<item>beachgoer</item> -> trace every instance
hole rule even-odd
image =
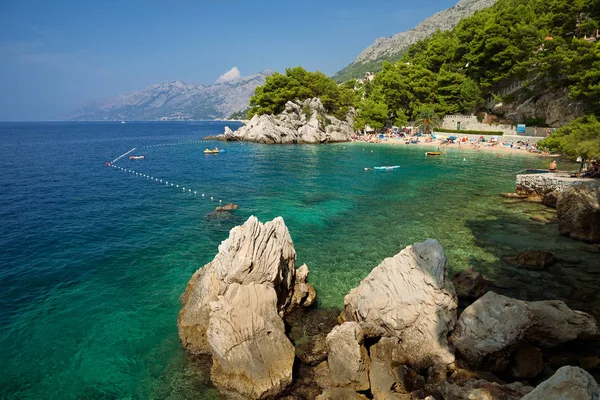
[[[585,173],[580,176],[583,177],[588,177],[593,178],[600,177],[600,167],[596,161],[592,161],[590,167]]]
[[[548,168],[550,172],[556,172],[557,166],[556,160],[552,160],[550,164],[549,163],[549,168]]]

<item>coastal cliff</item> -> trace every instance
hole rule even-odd
[[[224,134],[206,138],[211,139],[233,141],[246,141],[273,144],[308,143],[313,144],[322,143],[345,142],[350,141],[351,136],[354,132],[352,127],[353,121],[353,111],[349,112],[345,120],[340,120],[333,116],[327,114],[324,106],[319,98],[312,98],[301,101],[288,101],[285,105],[285,109],[279,115],[270,115],[264,114],[260,116],[256,115],[244,126],[234,131],[226,127]]]

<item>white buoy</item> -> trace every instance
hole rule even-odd
[[[194,195],[198,194],[197,193],[197,191],[194,191]]]
[[[183,191],[185,191],[185,187],[182,187]]]
[[[192,192],[190,188],[189,191],[190,192]]]
[[[463,158],[463,161],[466,161],[466,158]]]
[[[176,188],[179,188],[179,185],[176,185]]]
[[[222,203],[222,200],[219,200],[219,203]]]
[[[213,201],[213,197],[211,195],[210,200]]]
[[[172,186],[175,184],[171,183],[171,187]]]
[[[203,192],[202,197],[205,197],[205,194]]]

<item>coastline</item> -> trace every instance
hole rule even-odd
[[[422,147],[429,151],[438,151],[442,152],[447,149],[451,149],[469,151],[497,153],[499,157],[502,154],[513,154],[528,155],[542,157],[561,157],[561,154],[548,154],[531,152],[523,148],[517,147],[512,148],[498,144],[498,145],[491,146],[486,143],[475,145],[471,143],[462,143],[442,144],[440,140],[436,140],[432,142],[419,141],[418,143],[405,144],[405,139],[397,138],[376,142],[367,142],[356,140],[351,141],[352,144],[368,144],[388,146],[407,146],[412,147],[417,146]]]

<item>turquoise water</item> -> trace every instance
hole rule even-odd
[[[578,257],[582,245],[556,235],[556,227],[531,223],[528,212],[538,212],[540,207],[504,201],[497,193],[513,190],[516,170],[547,165],[548,161],[517,154],[503,155],[447,149],[441,157],[424,157],[424,147],[351,144],[275,146],[242,143],[210,143],[227,149],[220,155],[203,155],[206,143],[197,143],[201,137],[222,132],[224,123],[100,123],[0,124],[0,249],[0,349],[0,398],[14,399],[216,398],[209,385],[205,362],[187,359],[178,342],[176,322],[180,295],[193,272],[212,259],[231,228],[255,214],[262,222],[283,215],[295,243],[299,264],[308,263],[311,281],[316,287],[320,307],[340,307],[345,294],[384,258],[395,254],[410,243],[436,237],[448,253],[452,272],[474,265],[491,277],[501,276],[506,267],[501,258],[532,247],[557,249]],[[142,161],[118,160],[114,165],[162,179],[162,183],[104,165],[134,147],[147,158]],[[206,219],[220,200],[241,205],[228,219]],[[378,165],[401,165],[399,169],[388,171],[364,170]]]

